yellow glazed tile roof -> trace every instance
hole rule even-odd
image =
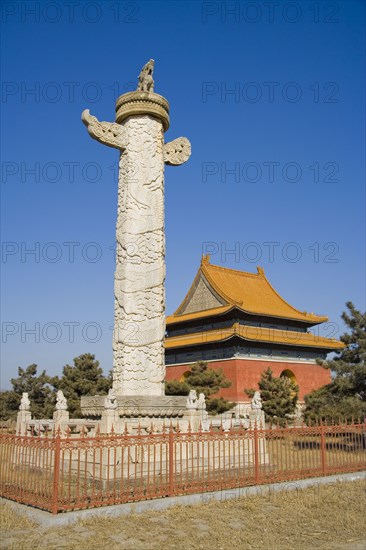
[[[299,332],[256,327],[245,326],[235,322],[231,327],[217,330],[204,331],[185,335],[175,336],[169,337],[165,339],[165,349],[171,349],[188,346],[225,341],[235,336],[237,336],[247,341],[263,342],[267,343],[284,344],[294,346],[302,346],[335,350],[341,349],[345,347],[343,343],[337,340],[320,337],[310,332]]]
[[[230,305],[223,305],[223,306],[201,311],[185,314],[180,315],[176,313],[170,316],[167,316],[166,320],[167,324],[170,324],[182,321],[189,320],[198,319],[214,315],[219,315],[233,309],[234,306]]]
[[[167,325],[223,313],[235,306],[245,312],[273,317],[297,320],[315,324],[327,321],[328,317],[300,311],[292,306],[281,297],[271,285],[265,275],[263,268],[257,267],[257,273],[251,273],[225,268],[210,264],[208,256],[204,256],[198,274],[201,272],[208,283],[227,305],[203,311],[179,315],[179,312],[185,302],[186,298],[174,314],[167,317]]]

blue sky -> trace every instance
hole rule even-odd
[[[328,315],[333,325],[323,327],[320,334],[337,337],[345,329],[339,317],[348,299],[364,310],[364,247],[365,119],[364,90],[365,3],[349,1],[345,2],[154,2],[79,2],[70,7],[68,2],[3,2],[2,7],[2,181],[2,325],[1,388],[6,388],[19,367],[35,363],[52,374],[61,374],[62,367],[80,353],[93,352],[106,372],[112,367],[113,285],[118,153],[90,139],[79,117],[86,107],[101,120],[113,121],[115,97],[134,88],[141,67],[150,58],[155,59],[155,91],[170,100],[171,122],[166,141],[185,135],[192,143],[192,158],[183,166],[166,168],[167,312],[175,311],[191,284],[203,252],[212,251],[211,263],[251,272],[263,265],[268,278],[281,295],[297,308]]]

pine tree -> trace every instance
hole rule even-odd
[[[219,414],[229,410],[235,405],[223,398],[214,398],[210,396],[215,394],[222,388],[227,388],[231,386],[231,383],[225,376],[222,369],[212,369],[208,367],[207,363],[203,361],[195,363],[185,377],[184,382],[176,381],[166,382],[166,389],[165,391],[167,395],[188,395],[190,389],[196,390],[197,394],[204,393],[206,400],[206,410],[214,414]]]
[[[174,380],[170,381],[165,381],[165,394],[168,395],[179,395],[181,396],[188,395],[191,388],[190,387],[187,383],[179,381],[180,380]]]
[[[347,346],[337,354],[333,359],[328,361],[318,361],[323,367],[331,370],[334,376],[331,383],[305,396],[306,408],[304,414],[305,420],[309,422],[317,419],[328,420],[336,420],[340,417],[346,419],[366,417],[366,315],[355,308],[352,302],[346,302],[347,312],[343,312],[341,318],[350,329],[350,333],[343,334],[340,339]]]
[[[298,396],[299,388],[293,381],[286,377],[274,377],[272,370],[269,368],[262,373],[260,380],[258,384],[261,395],[262,403],[262,407],[266,417],[266,421],[283,426],[287,424],[288,421],[295,412]],[[251,389],[244,390],[248,395],[252,396],[255,390]]]
[[[48,418],[52,417],[55,400],[55,396],[51,382],[51,378],[47,375],[44,369],[41,374],[37,376],[37,364],[32,364],[25,369],[18,367],[18,377],[11,379],[13,389],[0,393],[0,417],[2,420],[11,419],[15,419],[19,408],[21,398],[23,392],[27,392],[31,403],[30,409],[31,413],[34,418]]]
[[[105,377],[102,370],[99,366],[99,362],[95,360],[95,356],[91,354],[87,353],[73,359],[74,366],[66,365],[63,369],[63,373],[61,378],[57,377],[52,378],[52,383],[57,390],[62,390],[67,400],[70,417],[75,418],[81,416],[80,401],[81,396],[88,395],[100,395],[107,394],[111,386],[111,376]]]
[[[0,392],[0,420],[4,421],[9,420],[15,420],[18,412],[20,403],[20,399],[14,391],[9,390],[5,390]]]

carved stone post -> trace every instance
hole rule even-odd
[[[266,441],[265,422],[265,414],[262,408],[262,401],[261,396],[259,391],[256,391],[252,399],[251,403],[251,407],[248,414],[249,418],[249,428],[255,432],[255,442],[257,455],[257,459],[260,464],[267,464],[269,460]]]
[[[165,98],[153,92],[154,82],[152,76],[154,62],[150,59],[141,72],[137,91],[124,94],[116,100],[116,123],[100,122],[87,111],[83,112],[82,119],[92,137],[104,144],[120,150],[116,239],[115,305],[114,336],[113,389],[117,396],[163,396],[165,372],[164,348],[165,320],[165,239],[164,216],[164,163],[175,165],[184,163],[190,157],[190,142],[185,138],[179,138],[168,144],[164,144],[164,132],[169,128],[169,104]]]
[[[108,395],[104,399],[104,407],[101,418],[100,429],[101,433],[111,433],[112,426],[115,432],[119,432],[119,419],[117,407],[116,395],[114,390],[110,388]]]
[[[17,414],[17,425],[16,430],[17,434],[22,435],[27,435],[27,430],[28,424],[32,419],[30,409],[30,401],[28,397],[28,392],[23,392],[19,408],[19,412]]]
[[[58,389],[57,393],[55,409],[53,416],[54,425],[55,429],[61,428],[63,424],[67,424],[69,421],[69,413],[67,409],[67,401],[62,391]]]

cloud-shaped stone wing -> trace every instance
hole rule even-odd
[[[88,129],[88,131],[92,138],[108,146],[122,150],[126,148],[125,138],[124,137],[125,133],[124,129],[120,124],[107,122],[101,122],[95,117],[91,115],[89,110],[85,109],[82,113],[82,121]]]
[[[190,142],[187,138],[183,137],[178,138],[165,144],[164,147],[164,162],[169,165],[179,165],[185,163],[189,158],[191,154],[191,146]]]

